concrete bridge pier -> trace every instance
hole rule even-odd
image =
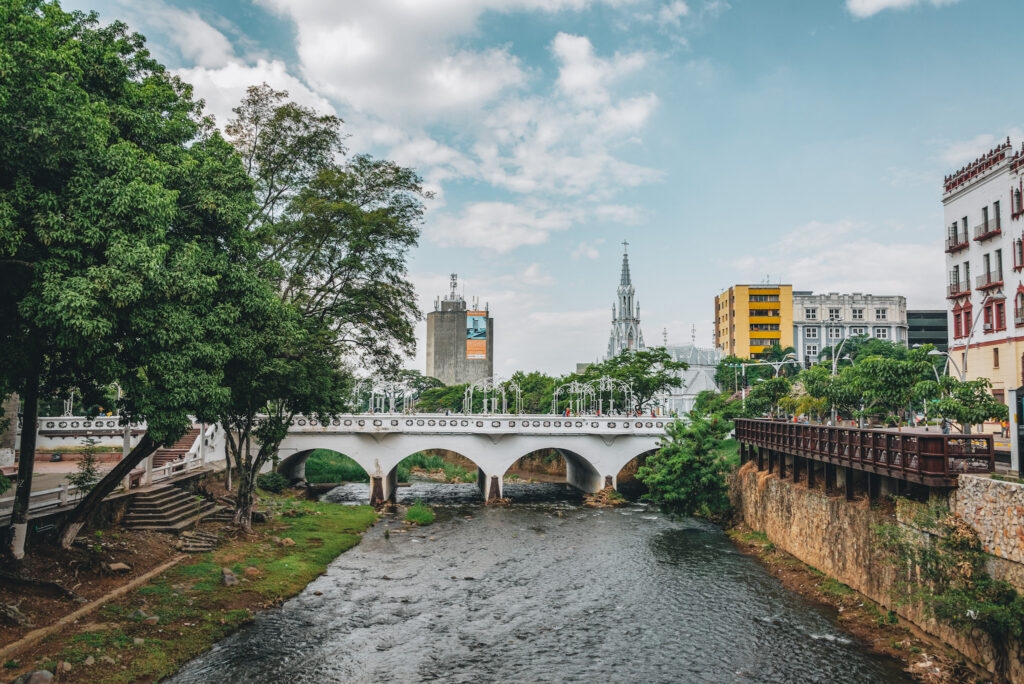
[[[477,484],[485,501],[490,501],[503,497],[503,478],[501,474],[487,472],[483,469],[478,467],[477,472]]]
[[[370,475],[370,505],[374,506],[378,506],[388,502],[393,503],[397,501],[397,467],[390,469],[387,475]]]

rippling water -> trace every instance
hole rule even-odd
[[[186,665],[171,681],[428,682],[890,682],[907,681],[896,662],[870,654],[839,631],[831,615],[788,592],[754,560],[739,554],[719,529],[698,521],[673,522],[645,507],[603,510],[582,509],[561,485],[508,485],[506,494],[518,500],[513,507],[492,507],[457,502],[474,497],[472,486],[423,484],[400,490],[404,500],[450,501],[432,527],[384,536],[384,531],[404,528],[398,520],[385,518],[367,533],[360,545],[341,556],[300,595],[278,609],[260,614],[252,625],[217,644],[210,652]],[[351,485],[327,495],[338,502],[359,494]]]

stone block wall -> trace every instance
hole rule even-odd
[[[757,470],[753,463],[749,463],[732,475],[730,492],[733,504],[749,527],[765,534],[775,545],[809,565],[851,587],[888,609],[893,610],[925,631],[947,642],[975,663],[987,668],[994,660],[993,650],[983,635],[973,638],[925,616],[914,606],[898,606],[893,590],[896,585],[895,570],[877,545],[874,527],[892,522],[891,516],[870,507],[866,500],[847,502],[843,496],[829,496],[819,489],[809,490],[805,484],[779,479],[777,475]],[[1007,579],[1024,578],[1024,564],[992,555],[993,576]],[[958,511],[970,501],[976,501],[975,491],[988,491],[988,485],[972,483],[953,508]],[[1024,682],[1024,660],[1011,656],[1010,675],[1012,681]],[[974,519],[964,517],[981,528],[989,524],[988,508],[975,506]],[[1019,644],[1013,644],[1010,653],[1024,654]],[[989,492],[987,496],[995,501],[1002,501],[1000,495]],[[988,502],[994,515],[996,503]]]
[[[959,486],[950,496],[950,508],[970,524],[978,535],[985,551],[996,557],[1024,565],[1024,485],[972,475],[960,475]],[[1017,587],[1024,589],[1024,584]]]

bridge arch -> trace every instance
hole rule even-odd
[[[647,492],[647,487],[636,478],[636,473],[639,466],[644,464],[647,458],[658,451],[657,447],[643,451],[622,465],[615,477],[615,488],[630,499],[637,499],[643,494]]]

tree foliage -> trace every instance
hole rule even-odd
[[[720,452],[723,439],[733,427],[731,423],[716,415],[708,417],[691,414],[688,422],[674,421],[667,426],[665,436],[659,442],[660,448],[639,467],[636,477],[648,487],[648,493],[644,496],[669,514],[681,516],[718,516],[729,509],[726,478],[729,467]]]
[[[663,348],[654,348],[641,350],[626,349],[616,356],[600,363],[591,364],[583,373],[573,377],[585,382],[595,380],[603,376],[607,376],[631,386],[634,400],[633,410],[642,411],[655,395],[671,388],[679,388],[684,384],[680,374],[690,366],[685,362],[673,360],[670,354]]]
[[[999,681],[1005,681],[1010,656],[1009,651],[1011,641],[1020,642],[1024,636],[1024,596],[1008,582],[992,578],[987,571],[987,556],[976,533],[962,518],[951,513],[943,506],[930,505],[919,509],[914,517],[915,526],[927,534],[899,524],[884,525],[877,528],[879,544],[898,571],[901,579],[894,590],[899,600],[919,605],[931,616],[969,635],[980,633],[990,638],[996,655],[994,666]],[[907,505],[901,500],[897,505]]]

